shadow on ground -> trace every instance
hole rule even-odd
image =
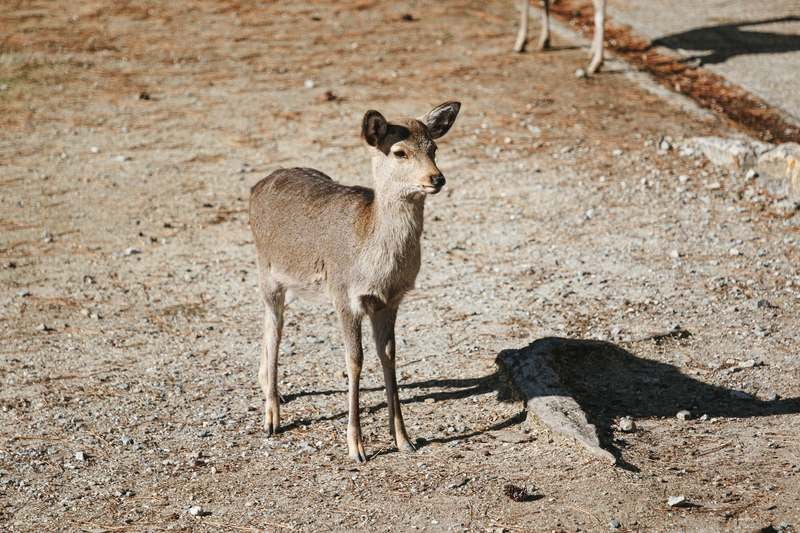
[[[625,416],[641,419],[662,417],[673,418],[679,410],[688,409],[699,415],[706,414],[710,417],[743,418],[800,413],[800,398],[765,401],[751,397],[745,393],[706,383],[688,376],[672,365],[639,357],[610,342],[549,337],[537,340],[526,347],[516,351],[519,357],[543,357],[558,376],[565,393],[574,398],[585,413],[588,421],[596,426],[601,444],[618,458],[618,465],[627,465],[613,439],[613,426],[618,419]],[[463,399],[496,391],[498,402],[527,401],[510,383],[514,381],[502,369],[491,374],[476,378],[429,380],[399,385],[407,392],[422,389],[444,389],[404,397],[401,402],[406,404],[435,399],[437,403]],[[516,425],[525,421],[528,412],[524,409],[505,420],[483,429],[418,441],[419,445],[457,441]],[[346,417],[346,410],[331,415],[310,419],[295,420],[282,429],[287,430],[323,421]],[[346,395],[346,390],[312,390],[286,395],[286,403],[298,397],[337,394]],[[374,413],[387,407],[384,401],[364,408],[367,413]],[[364,391],[377,391],[383,388],[371,388]]]
[[[800,16],[786,16],[775,18],[702,27],[661,37],[651,42],[655,46],[661,46],[676,50],[686,50],[699,53],[685,59],[684,61],[699,61],[701,65],[720,64],[735,56],[757,54],[773,54],[800,51],[800,35],[796,35],[757,30],[747,28],[755,26],[800,21]]]

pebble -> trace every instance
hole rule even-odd
[[[616,157],[622,156],[623,154],[623,150],[619,149],[615,149],[612,151],[612,155]]]
[[[51,327],[43,323],[41,323],[35,327],[37,330],[43,332],[50,332],[55,330]]]
[[[203,514],[203,510],[201,506],[191,506],[187,511],[190,515],[195,516],[200,516]]]
[[[124,155],[118,155],[114,157],[114,160],[118,162],[126,162],[131,160],[132,159],[130,156]]]
[[[315,87],[315,83],[314,80],[310,79],[306,79],[304,82],[304,87],[307,89],[312,89]]]
[[[679,175],[678,177],[678,181],[682,184],[684,184],[688,182],[689,180],[689,176],[685,175]]]
[[[770,393],[766,398],[766,401],[771,402],[777,401],[781,399],[781,397],[779,394],[772,392],[774,393]]]
[[[610,530],[611,529],[618,529],[622,526],[621,525],[620,521],[616,519],[612,519],[609,523]]]
[[[625,432],[632,432],[637,428],[633,420],[630,416],[625,416],[619,420],[618,425],[619,430]]]
[[[27,297],[31,295],[31,292],[27,290],[21,290],[16,293],[16,296],[22,298]]]
[[[680,256],[681,255],[679,251],[677,250],[672,250],[669,255],[670,255],[670,257],[674,259],[678,259]]]
[[[143,253],[142,252],[142,250],[134,247],[129,247],[124,250],[123,253],[124,256],[129,256],[139,254]]]
[[[100,151],[99,147],[95,146],[91,146],[93,147],[90,147],[90,152],[94,154],[98,154]]]
[[[580,79],[587,78],[587,74],[585,70],[583,68],[580,68],[576,69],[575,74],[576,78]]]
[[[732,256],[738,256],[743,254],[736,248],[731,248],[729,251],[729,255]]]
[[[127,436],[122,436],[120,439],[121,443],[126,446],[131,444],[133,443],[133,439],[131,437]]]
[[[667,501],[668,507],[675,507],[684,506],[687,502],[686,496],[670,496]]]
[[[748,359],[748,360],[740,362],[738,365],[738,367],[743,369],[752,368],[760,365],[753,359]]]
[[[746,172],[745,177],[748,181],[749,180],[753,179],[759,176],[758,172],[755,169],[751,168]]]
[[[680,410],[676,415],[676,417],[680,420],[686,421],[687,420],[691,420],[692,416],[691,412],[688,410]]]
[[[74,454],[75,459],[79,461],[86,461],[86,456],[84,452],[83,451],[79,451]]]
[[[758,300],[757,307],[757,308],[762,309],[777,309],[777,306],[765,299]]]
[[[668,151],[672,149],[672,145],[666,137],[662,137],[659,142],[658,144],[658,148],[659,150],[664,152]]]

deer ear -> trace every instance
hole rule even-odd
[[[455,121],[460,109],[460,102],[446,102],[434,108],[426,114],[420,119],[427,127],[432,138],[436,139],[446,134]]]
[[[382,114],[374,110],[370,110],[365,113],[362,123],[362,130],[361,135],[370,146],[376,147],[385,139],[388,129],[388,123]]]

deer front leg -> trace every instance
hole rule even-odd
[[[283,290],[274,290],[262,289],[265,305],[264,329],[258,378],[265,396],[265,412],[264,427],[268,437],[278,431],[280,420],[280,404],[277,386],[277,376],[278,354],[283,325],[284,295]]]
[[[518,33],[514,47],[514,51],[519,53],[524,51],[527,43],[529,8],[529,0],[522,0],[520,24]]]
[[[359,390],[360,374],[362,369],[363,359],[361,332],[361,318],[356,316],[348,309],[339,309],[338,312],[344,340],[348,379],[348,403],[349,415],[347,433],[347,441],[350,458],[360,463],[367,461],[364,449],[360,423]]]
[[[595,26],[591,49],[592,58],[589,66],[587,70],[588,75],[594,74],[600,67],[603,63],[604,59],[604,27],[606,4],[606,0],[593,0],[594,8],[594,20]]]
[[[550,48],[550,40],[549,17],[549,0],[543,0],[542,20],[541,21],[542,28],[537,46],[538,50],[545,50]]]
[[[386,308],[371,315],[372,324],[377,353],[381,362],[384,376],[390,433],[394,438],[398,450],[409,452],[415,451],[406,432],[402,415],[396,378],[395,337],[394,332],[397,312],[397,308]]]

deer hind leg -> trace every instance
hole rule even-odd
[[[521,15],[519,29],[514,47],[514,51],[519,53],[524,51],[527,43],[529,8],[529,0],[521,0],[522,4],[521,7]]]
[[[591,47],[591,52],[592,58],[587,70],[587,74],[593,74],[602,66],[604,59],[604,28],[606,4],[606,0],[593,0],[594,10],[594,34]]]
[[[545,50],[550,48],[550,39],[549,16],[549,0],[543,0],[542,20],[541,21],[542,28],[537,46],[538,50]]]
[[[278,351],[282,333],[285,293],[283,289],[262,285],[262,291],[265,304],[264,329],[258,378],[265,397],[265,411],[264,428],[268,436],[276,433],[279,427],[280,419],[280,403],[277,386]]]
[[[395,349],[395,337],[394,333],[397,309],[387,308],[370,315],[377,352],[383,369],[389,420],[390,433],[394,438],[398,450],[412,453],[415,449],[407,435],[402,415],[396,378]]]

